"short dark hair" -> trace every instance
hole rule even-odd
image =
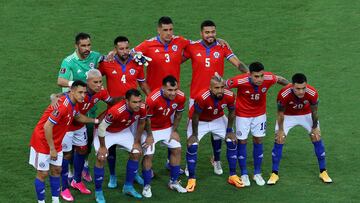
[[[164,24],[173,24],[172,19],[171,18],[167,16],[165,16],[161,17],[158,21],[158,27],[161,27],[163,23]]]
[[[75,36],[75,43],[78,44],[80,40],[89,39],[91,38],[89,34],[81,32],[79,33]]]
[[[141,96],[141,94],[139,90],[133,88],[131,89],[130,89],[126,92],[125,97],[127,100],[130,100],[131,96],[135,96],[137,97]]]
[[[250,73],[255,72],[259,72],[263,70],[264,70],[264,65],[262,63],[258,62],[254,62],[249,65],[249,69]]]
[[[87,87],[87,84],[84,82],[80,80],[76,80],[72,83],[71,88],[72,89],[78,87],[78,86]]]
[[[117,37],[116,37],[114,41],[114,45],[117,45],[118,42],[129,42],[128,38],[124,36],[119,36]]]
[[[169,75],[165,77],[162,82],[162,85],[165,86],[168,84],[166,83],[170,83],[170,86],[174,87],[177,83],[178,82],[176,78],[174,76],[170,75]]]
[[[204,27],[212,26],[216,27],[215,23],[213,21],[209,20],[206,20],[202,22],[201,25],[201,29],[202,31]]]
[[[296,83],[301,84],[308,81],[307,80],[307,79],[305,75],[301,73],[297,73],[293,75],[292,78],[292,83],[294,84]]]

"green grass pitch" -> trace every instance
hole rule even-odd
[[[73,39],[76,33],[81,31],[91,33],[93,49],[106,54],[112,47],[112,41],[118,35],[127,35],[133,46],[156,34],[156,22],[160,16],[167,15],[173,18],[176,34],[194,40],[199,39],[200,23],[206,19],[213,19],[217,25],[217,35],[229,42],[233,50],[241,60],[247,63],[258,60],[265,64],[266,69],[289,79],[296,72],[304,72],[308,77],[309,83],[318,89],[320,97],[319,111],[322,133],[327,155],[327,166],[330,176],[335,180],[333,184],[325,185],[318,178],[318,167],[311,142],[303,129],[297,128],[290,133],[285,146],[280,168],[280,180],[277,185],[260,187],[253,183],[251,187],[238,190],[226,183],[228,171],[224,144],[222,156],[225,175],[215,176],[209,163],[211,152],[209,137],[205,137],[200,145],[198,166],[197,170],[198,182],[196,191],[191,194],[178,194],[167,189],[168,173],[164,168],[166,149],[158,147],[154,162],[154,169],[158,176],[153,182],[153,198],[140,201],[149,202],[341,202],[359,202],[359,142],[360,129],[357,122],[359,118],[360,84],[359,80],[360,48],[360,20],[360,1],[321,0],[217,1],[213,0],[203,1],[148,1],[144,0],[132,1],[78,1],[54,1],[46,0],[40,1],[0,0],[0,83],[2,91],[0,102],[0,202],[36,202],[36,198],[33,183],[35,171],[28,163],[29,149],[28,144],[33,128],[48,104],[50,93],[61,91],[56,84],[57,73],[62,59],[74,51]],[[271,151],[273,144],[274,125],[276,109],[275,97],[280,87],[276,86],[269,91],[268,100],[268,128],[264,148],[263,175],[266,180],[271,172]],[[106,188],[108,175],[104,181],[105,195],[108,202],[135,202],[133,198],[122,195],[119,189],[110,190]],[[186,62],[182,67],[181,81],[183,90],[188,94],[191,75],[191,62]],[[118,151],[117,171],[119,179],[119,186],[123,185],[126,159],[127,155],[122,151]],[[74,191],[76,202],[94,202],[94,197],[82,195]],[[239,73],[226,62],[226,78]],[[186,117],[185,114],[181,127],[184,145]],[[248,165],[252,172],[252,154],[250,143]],[[49,184],[47,182],[47,201],[51,199]],[[186,185],[186,177],[181,177],[182,183]],[[93,184],[88,184],[89,188],[94,189]],[[182,166],[185,165],[183,152]],[[90,164],[95,162],[92,156]]]

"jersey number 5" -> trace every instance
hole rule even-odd
[[[205,58],[205,67],[210,67],[210,58]]]

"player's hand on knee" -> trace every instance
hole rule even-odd
[[[198,137],[196,135],[192,135],[188,138],[187,143],[187,145],[190,146],[196,143],[198,143]]]
[[[105,160],[108,154],[108,151],[106,147],[100,147],[98,151],[97,156],[98,160],[102,161],[106,161]]]
[[[276,132],[276,137],[275,138],[277,143],[279,144],[283,144],[285,140],[285,136],[286,138],[284,131],[282,130],[278,130],[277,134]]]
[[[180,137],[177,131],[173,131],[170,136],[169,143],[172,139],[177,141],[180,142]]]
[[[58,160],[57,159],[57,153],[56,149],[50,149],[50,159],[54,161]]]
[[[132,148],[131,153],[136,154],[134,153],[139,154],[141,155],[142,153],[142,149],[140,143],[136,143],[138,142],[134,143]]]
[[[311,134],[310,134],[313,140],[318,141],[320,140],[320,135],[321,137],[320,132],[320,130],[317,126],[315,129],[314,127],[311,131]]]
[[[152,151],[153,143],[154,143],[154,139],[152,134],[148,134],[146,138],[144,143],[143,143],[142,147],[146,149],[147,149],[149,146],[151,151]]]
[[[234,132],[228,132],[226,135],[225,140],[228,139],[229,139],[234,143],[232,144],[237,144],[237,138]]]

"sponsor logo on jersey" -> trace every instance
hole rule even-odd
[[[117,74],[117,72],[118,71],[114,70],[113,69],[112,74]]]
[[[295,103],[291,101],[289,103],[290,105]]]
[[[134,70],[136,69],[131,68],[129,71],[131,75],[134,75],[136,71]]]
[[[308,100],[303,100],[305,101],[302,103],[306,104],[310,102]]]
[[[111,122],[113,118],[113,115],[111,114],[107,114],[106,119],[107,120]]]
[[[207,108],[210,110],[213,108],[210,106]]]
[[[79,68],[77,71],[77,73],[81,73],[82,72]]]
[[[126,122],[128,120],[124,119],[120,122]]]
[[[172,105],[173,110],[174,109],[179,105],[175,103],[173,104]]]
[[[223,104],[220,106],[224,109],[227,105],[228,104]]]
[[[174,52],[177,51],[178,47],[177,45],[173,45],[172,48],[172,49]]]
[[[264,94],[267,90],[267,89],[266,87],[262,88],[261,92],[262,91]]]
[[[163,108],[161,107],[157,110],[163,110]]]
[[[66,68],[61,68],[60,71],[61,74],[65,74],[66,72]]]
[[[250,91],[248,90],[245,91],[246,94],[250,94]]]
[[[91,62],[90,64],[89,62],[89,67],[92,68],[96,67],[95,66],[95,64]]]
[[[215,58],[219,58],[220,55],[219,52],[214,52],[214,54],[213,54]]]
[[[95,98],[94,101],[95,105],[99,100],[98,98]]]
[[[195,56],[197,56],[201,57],[201,53],[199,53]]]
[[[62,146],[63,149],[67,149],[68,148],[67,144],[63,143]]]
[[[155,52],[156,53],[160,52],[159,49],[156,49]]]

